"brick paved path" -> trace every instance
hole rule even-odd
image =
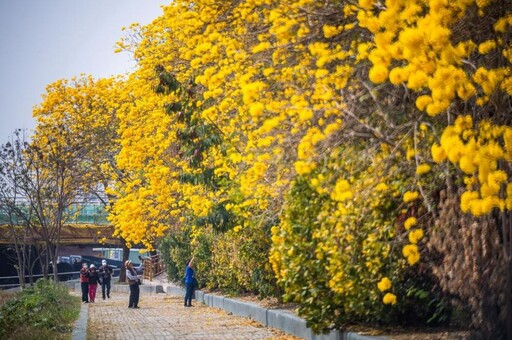
[[[263,327],[257,323],[248,319],[230,315],[221,310],[208,307],[193,300],[194,307],[189,308],[183,307],[183,299],[179,297],[169,296],[165,294],[141,294],[140,309],[128,309],[128,293],[113,292],[111,299],[101,300],[101,291],[95,303],[90,303],[88,313],[87,339],[209,339],[296,339],[295,337],[287,336],[278,330]]]

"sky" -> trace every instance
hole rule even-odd
[[[114,53],[115,43],[123,37],[122,27],[126,27],[135,22],[146,25],[163,13],[160,6],[168,4],[170,0],[6,0],[0,0],[0,144],[6,143],[17,128],[31,130],[35,128],[35,121],[32,117],[32,108],[41,103],[47,85],[59,79],[70,79],[81,74],[89,74],[96,78],[108,77],[132,71],[136,65],[128,52]]]

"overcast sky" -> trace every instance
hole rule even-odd
[[[114,53],[114,45],[123,35],[121,28],[135,22],[146,24],[162,14],[160,6],[168,4],[170,0],[8,0],[0,0],[0,144],[4,144],[16,128],[33,129],[36,124],[32,117],[32,108],[41,102],[41,96],[45,91],[45,86],[61,78],[68,79],[81,74],[90,74],[96,78],[125,73],[133,69],[134,65],[130,55],[126,53]]]

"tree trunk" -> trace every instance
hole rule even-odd
[[[57,244],[54,249],[52,263],[53,261],[53,274],[54,282],[59,282],[58,271],[58,256],[59,248],[59,244],[57,241]]]
[[[39,252],[38,252],[36,247],[34,245],[34,249],[37,253],[36,259],[32,260],[32,246],[30,246],[29,249],[28,263],[29,273],[29,278],[30,286],[33,286],[34,284],[34,275],[33,277],[34,267],[35,265],[40,256]]]
[[[126,245],[126,241],[125,240],[121,238],[123,242],[123,256],[121,269],[119,277],[119,282],[125,282],[126,280],[126,269],[124,264],[129,258],[130,252],[130,248]]]
[[[18,265],[17,267],[19,282],[21,289],[25,289],[25,272],[26,264],[25,266],[26,260],[26,246],[20,247],[22,246],[16,245],[17,261]]]
[[[48,252],[49,251],[45,250],[43,256],[40,257],[40,261],[43,278],[48,279],[49,271],[49,257]]]
[[[18,237],[15,233],[16,232],[14,228],[12,228],[13,238],[15,242],[14,246],[16,255],[16,264],[17,262],[16,268],[20,287],[23,289],[25,288],[25,277],[26,249],[26,245],[20,241]]]

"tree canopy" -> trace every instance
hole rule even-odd
[[[80,164],[92,171],[85,182],[99,181],[92,173],[102,173],[110,200],[110,219],[119,235],[130,244],[142,243],[152,250],[165,235],[169,260],[178,272],[189,250],[198,256],[198,267],[206,274],[202,281],[209,286],[279,295],[300,305],[300,312],[317,332],[352,322],[391,322],[412,312],[420,322],[442,322],[454,301],[471,301],[472,325],[490,334],[502,336],[506,318],[511,285],[512,129],[510,122],[512,86],[511,5],[505,0],[396,0],[322,1],[302,0],[283,2],[264,0],[229,1],[201,0],[192,2],[178,0],[163,8],[163,14],[147,26],[131,25],[117,51],[131,51],[139,67],[122,80],[83,78],[51,85],[42,105],[34,112],[39,122],[35,142],[45,148],[54,138],[67,148],[76,143],[75,152],[89,153]],[[471,297],[484,280],[488,289],[477,298]],[[99,150],[111,150],[109,158]],[[487,308],[477,301],[490,301]]]

